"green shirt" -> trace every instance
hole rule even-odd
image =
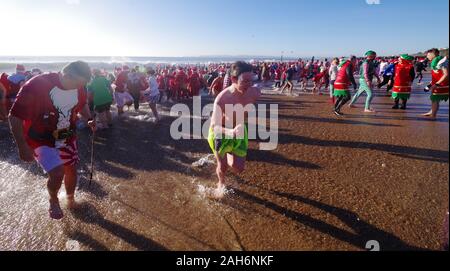
[[[110,91],[110,82],[103,76],[98,76],[100,77],[95,77],[92,81],[88,86],[88,91],[92,93],[94,98],[93,103],[94,101],[94,106],[99,106],[104,105],[110,103],[112,103],[113,99],[112,95]]]

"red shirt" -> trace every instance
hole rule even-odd
[[[217,92],[221,92],[223,89],[223,83],[224,79],[223,77],[219,77],[215,79],[212,84],[211,89],[212,89]]]
[[[29,146],[34,149],[43,146],[55,147],[55,140],[47,138],[45,139],[37,139],[33,136],[33,140],[29,135],[31,130],[40,135],[48,135],[57,129],[60,118],[61,109],[57,109],[51,97],[51,93],[55,90],[64,90],[60,80],[60,73],[46,73],[33,78],[24,85],[18,94],[17,98],[11,109],[11,115],[23,120],[25,138]],[[77,100],[74,106],[69,110],[70,128],[74,130],[76,129],[77,114],[83,109],[87,102],[87,92],[84,87],[77,90]]]
[[[157,80],[159,87],[159,89],[166,89],[165,82],[165,77],[162,75],[158,75]]]
[[[118,74],[118,75],[115,82],[116,88],[115,90],[119,92],[124,92],[126,89],[126,83],[127,85],[129,71],[123,71]]]

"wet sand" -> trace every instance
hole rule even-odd
[[[234,250],[364,250],[368,240],[378,240],[382,250],[436,250],[440,248],[444,217],[448,209],[449,193],[449,177],[448,156],[449,148],[448,103],[443,103],[437,122],[417,115],[428,111],[430,102],[422,87],[416,87],[407,112],[391,110],[392,101],[378,92],[373,104],[378,113],[369,116],[362,113],[362,97],[356,109],[344,108],[345,117],[333,116],[327,96],[301,94],[297,97],[280,96],[267,89],[260,103],[279,103],[279,147],[269,152],[258,150],[257,142],[252,141],[246,171],[240,175],[228,175],[233,193],[221,201],[208,200],[199,191],[199,186],[213,187],[216,183],[213,165],[197,168],[192,167],[192,163],[209,154],[210,150],[205,140],[172,140],[168,130],[173,119],[166,114],[163,122],[157,126],[141,117],[129,117],[116,121],[114,130],[98,132],[95,143],[95,179],[88,188],[89,152],[89,131],[82,132],[79,141],[81,158],[79,189],[80,208],[72,212],[64,208],[66,217],[60,222],[48,220],[45,176],[36,164],[19,163],[7,126],[0,122],[0,250],[64,250],[69,249],[92,250]],[[64,203],[64,191],[61,195]]]

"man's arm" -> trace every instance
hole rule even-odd
[[[89,126],[92,130],[92,131],[96,131],[96,122],[95,118],[93,118],[90,112],[90,110],[88,104],[85,104],[83,108],[80,112],[80,114],[83,118],[88,120],[88,122],[87,122]]]
[[[448,80],[448,68],[444,68],[442,69],[444,74],[443,75],[441,78],[436,84],[440,84],[447,80]]]
[[[382,80],[381,80],[378,72],[375,72],[374,75],[377,80],[377,83],[380,84]]]
[[[80,115],[84,118],[88,120],[92,119],[92,114],[91,116],[90,110],[88,104],[85,104],[81,111],[80,110]]]
[[[9,120],[11,131],[15,140],[19,151],[19,155],[22,160],[28,162],[29,162],[33,161],[34,157],[33,152],[26,142],[26,141],[23,134],[23,120],[20,119],[14,116],[10,115]]]
[[[217,138],[221,138],[219,137],[224,136],[228,138],[234,138],[236,134],[236,127],[235,129],[231,129],[223,127],[225,125],[222,123],[223,117],[223,111],[220,105],[219,105],[218,102],[214,103],[213,113],[211,121],[211,127],[216,137]]]
[[[369,76],[369,64],[370,63],[367,62],[363,63],[363,70],[364,78],[368,86],[372,85],[371,84]]]

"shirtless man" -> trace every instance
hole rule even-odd
[[[232,85],[221,92],[215,100],[208,141],[217,161],[217,168],[216,172],[219,180],[217,189],[213,196],[216,198],[223,198],[226,184],[225,181],[225,174],[229,169],[236,173],[240,173],[245,169],[245,165],[248,147],[248,132],[245,119],[247,118],[244,108],[247,105],[254,104],[261,95],[261,90],[253,86],[253,78],[252,65],[240,61],[233,64],[230,72]],[[226,108],[231,107],[238,106],[242,105],[242,109],[230,110]]]

